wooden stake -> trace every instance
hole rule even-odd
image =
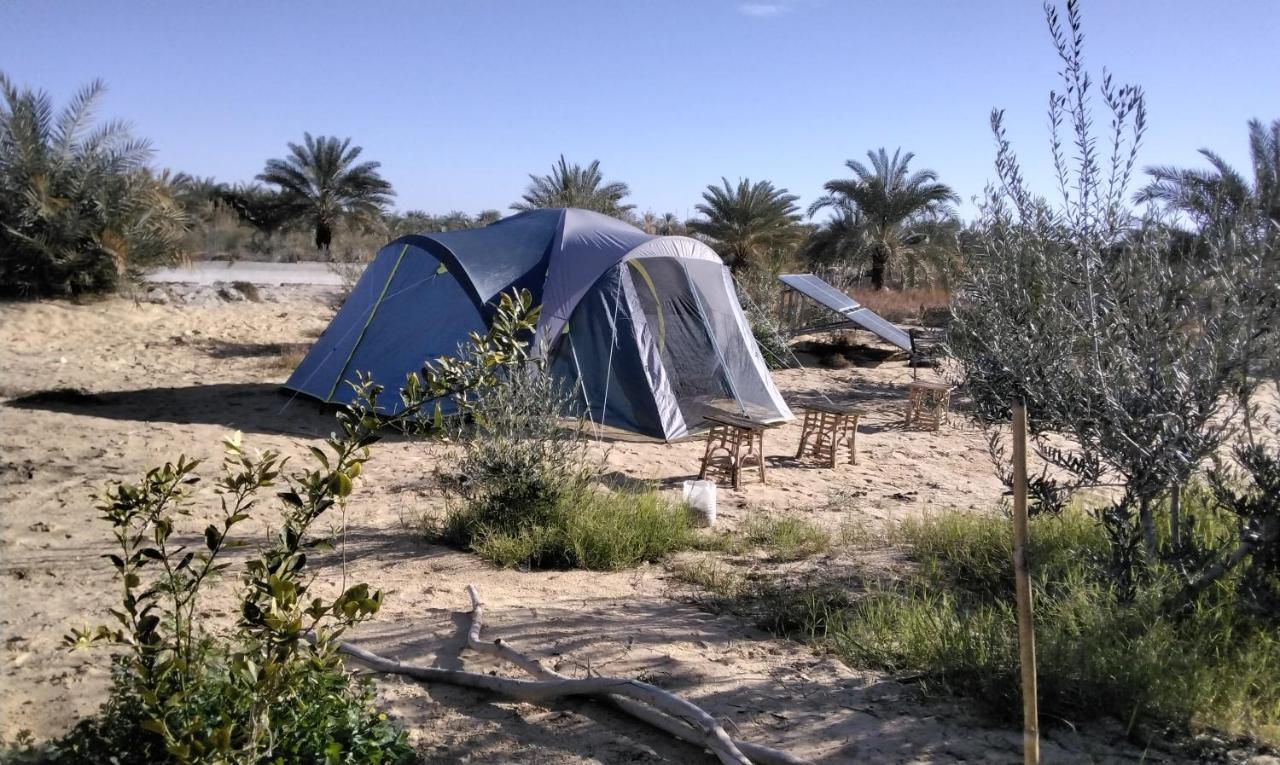
[[[1014,536],[1013,559],[1015,574],[1024,721],[1024,762],[1028,765],[1037,765],[1040,761],[1038,726],[1037,696],[1032,594],[1026,557],[1028,538],[1026,443],[1027,432],[1025,403],[1018,401],[1013,407],[1013,422]]]

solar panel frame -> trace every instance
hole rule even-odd
[[[784,274],[779,276],[779,280],[789,287],[904,350],[912,351],[911,337],[908,333],[876,314],[816,275],[815,274]]]

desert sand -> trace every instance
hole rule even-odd
[[[101,704],[108,679],[106,654],[64,650],[60,639],[73,627],[102,622],[115,593],[109,565],[100,556],[110,549],[108,527],[93,511],[91,497],[110,479],[129,479],[181,453],[204,460],[205,485],[217,471],[220,438],[240,429],[248,445],[302,458],[308,446],[331,430],[332,412],[278,390],[289,370],[285,364],[325,328],[337,297],[321,288],[295,286],[267,289],[261,302],[209,298],[156,304],[118,297],[90,303],[31,302],[0,305],[0,738],[10,740],[24,728],[40,739],[57,735]],[[379,444],[347,507],[348,546],[315,562],[330,587],[342,579],[370,582],[390,592],[382,613],[349,637],[364,647],[414,663],[496,670],[491,661],[459,651],[468,582],[478,585],[488,605],[488,636],[501,638],[570,674],[601,673],[638,676],[694,699],[719,718],[733,735],[786,750],[817,762],[1012,762],[1020,760],[1020,732],[977,717],[962,700],[922,699],[912,686],[771,636],[732,616],[706,613],[687,597],[688,589],[659,564],[619,573],[501,571],[466,553],[424,543],[414,519],[440,508],[432,477],[443,446],[392,440]],[[856,464],[829,469],[794,460],[798,422],[768,432],[768,485],[748,479],[740,491],[720,487],[720,524],[731,529],[750,512],[798,513],[834,529],[849,521],[874,523],[953,507],[985,511],[1001,497],[982,434],[960,418],[937,433],[904,431],[900,425],[904,386],[913,374],[899,358],[842,370],[806,368],[776,372],[776,381],[793,406],[821,396],[866,407]],[[712,758],[607,710],[582,701],[539,707],[449,687],[430,687],[397,678],[380,678],[379,695],[427,762],[548,763],[710,762]],[[599,443],[616,481],[647,480],[672,493],[697,472],[702,441],[668,444],[612,433]],[[1063,724],[1047,726],[1045,762],[1131,762],[1143,754],[1103,723],[1084,735]],[[181,533],[196,539],[214,495],[206,485]],[[230,597],[221,594],[204,602],[204,612],[225,624]],[[264,536],[274,515],[263,507],[252,534]],[[75,389],[85,395],[39,395],[56,389]]]

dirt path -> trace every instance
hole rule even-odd
[[[288,370],[279,362],[320,333],[332,312],[331,302],[308,288],[277,288],[264,301],[164,306],[115,299],[79,306],[56,302],[0,305],[0,535],[0,737],[9,739],[24,728],[41,738],[56,735],[100,704],[107,679],[104,656],[64,651],[59,640],[71,627],[99,621],[114,590],[105,561],[107,526],[96,518],[88,498],[111,478],[130,477],[181,452],[206,460],[206,477],[218,464],[218,442],[230,429],[244,430],[246,443],[302,458],[306,445],[331,430],[331,414],[276,390]],[[348,547],[317,561],[331,587],[346,578],[372,582],[390,592],[385,610],[352,638],[380,652],[421,663],[456,667],[466,583],[478,584],[489,606],[490,631],[573,675],[596,671],[638,676],[695,698],[741,736],[824,762],[1010,762],[1018,759],[1020,735],[975,718],[958,702],[921,703],[913,687],[848,667],[792,642],[769,637],[734,618],[706,614],[680,597],[682,587],[656,565],[614,574],[496,570],[467,554],[422,544],[414,520],[438,504],[429,480],[441,447],[393,441],[380,444],[350,506]],[[823,470],[791,459],[799,432],[794,424],[768,434],[769,485],[746,483],[742,492],[721,490],[721,513],[730,528],[751,512],[799,512],[834,529],[849,520],[895,518],[945,507],[985,508],[1000,495],[979,433],[954,427],[937,434],[905,432],[897,425],[906,368],[898,361],[871,368],[784,371],[776,378],[791,403],[825,395],[868,407],[858,464]],[[389,679],[379,682],[380,693],[428,762],[559,763],[704,762],[709,758],[587,703],[569,703],[549,708],[501,702],[477,693]],[[672,491],[696,472],[702,445],[696,441],[667,445],[616,434],[602,442],[617,481],[653,481]],[[1086,739],[1056,728],[1046,742],[1046,762],[1129,761],[1139,755],[1109,732]],[[204,603],[209,616],[226,621],[231,600],[225,593]],[[181,532],[194,535],[206,522],[198,510]],[[31,395],[61,388],[82,389],[86,395]],[[488,668],[487,660],[465,655],[466,666]]]

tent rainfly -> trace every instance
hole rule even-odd
[[[554,374],[572,388],[584,411],[594,422],[671,440],[700,426],[702,413],[709,407],[738,412],[766,422],[793,418],[770,377],[737,298],[729,272],[713,251],[697,240],[676,236],[653,236],[614,218],[580,209],[540,209],[513,215],[484,228],[400,237],[379,251],[334,319],[284,386],[327,402],[349,403],[358,370],[392,390],[427,360],[454,353],[471,331],[484,332],[497,296],[513,288],[529,289],[542,310],[532,343]]]

